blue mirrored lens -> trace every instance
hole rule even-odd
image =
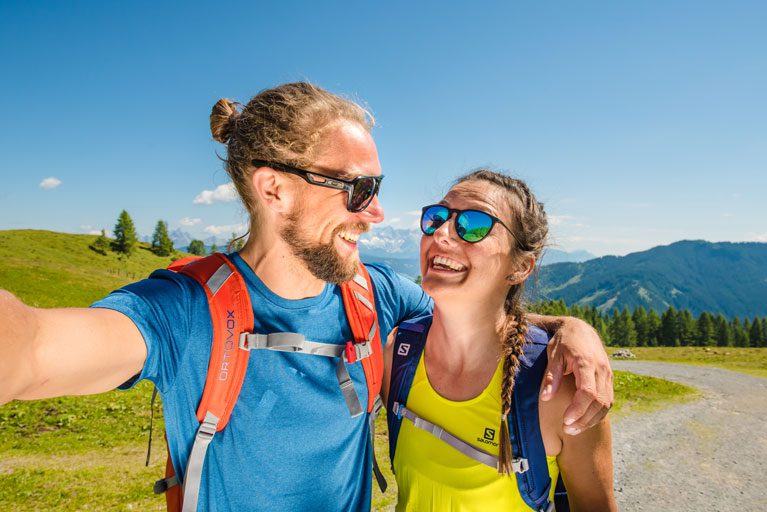
[[[422,212],[421,223],[421,229],[424,234],[431,235],[446,221],[449,215],[448,209],[446,207],[438,206],[432,206]]]
[[[484,212],[476,211],[464,211],[456,218],[456,232],[462,239],[468,242],[478,242],[487,236],[493,226],[493,218]]]

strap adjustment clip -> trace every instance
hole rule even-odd
[[[355,345],[352,341],[347,341],[345,351],[345,358],[347,363],[352,364],[357,361],[357,353]]]

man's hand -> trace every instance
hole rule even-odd
[[[571,435],[575,435],[598,424],[606,415],[613,403],[613,376],[608,357],[599,336],[591,326],[581,320],[570,317],[547,317],[536,315],[528,315],[529,320],[534,324],[548,331],[552,337],[547,349],[548,355],[548,364],[542,385],[541,400],[548,401],[553,397],[559,388],[563,376],[573,372],[575,379],[576,391],[572,401],[564,415],[564,433]]]

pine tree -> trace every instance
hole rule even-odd
[[[659,341],[659,345],[666,346],[679,346],[680,344],[678,329],[677,314],[675,309],[671,305],[663,314],[661,318],[661,335]]]
[[[647,345],[650,346],[658,346],[659,342],[661,326],[661,319],[655,310],[650,309],[647,317],[648,330],[649,334]]]
[[[723,315],[719,314],[714,320],[715,328],[715,335],[717,346],[723,347],[728,346],[732,346],[734,342],[732,330],[729,324]]]
[[[96,239],[89,247],[96,252],[105,256],[107,251],[110,247],[110,242],[106,235],[105,229],[102,229],[100,235]]]
[[[213,244],[210,249],[210,254],[213,254],[219,251],[217,244],[213,243]]]
[[[750,346],[753,347],[757,347],[762,346],[762,338],[761,323],[758,317],[755,317],[753,321],[749,330]]]
[[[649,345],[650,333],[650,327],[646,310],[641,305],[634,310],[632,314],[632,319],[636,332],[636,344],[639,346],[645,346]]]
[[[187,251],[191,254],[201,256],[205,255],[205,246],[203,241],[195,239],[191,241],[188,247]]]
[[[767,317],[763,317],[761,320],[762,339],[760,341],[760,347],[767,347]]]
[[[695,344],[696,332],[696,323],[694,318],[689,310],[687,309],[681,311],[677,317],[679,338],[681,346],[691,346]]]
[[[114,229],[115,240],[111,243],[114,251],[129,256],[133,253],[138,242],[138,239],[133,221],[127,211],[123,210],[120,214]]]
[[[749,344],[748,334],[739,319],[740,318],[735,317],[732,322],[732,329],[734,341],[734,345],[737,347],[747,347]]]
[[[170,256],[174,251],[173,243],[168,235],[167,224],[164,220],[159,220],[155,228],[152,239],[152,251],[159,256]]]
[[[704,312],[698,317],[696,328],[696,341],[698,346],[711,346],[716,344],[715,337],[715,326],[710,313]]]

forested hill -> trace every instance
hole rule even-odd
[[[767,316],[767,243],[713,243],[702,241],[680,241],[667,246],[662,246],[620,257],[607,256],[580,263],[560,263],[541,267],[537,283],[532,288],[530,295],[533,300],[548,299],[562,299],[569,305],[593,306],[603,311],[641,306],[661,312],[672,306],[678,309],[689,309],[695,316],[704,311],[742,317]]]

